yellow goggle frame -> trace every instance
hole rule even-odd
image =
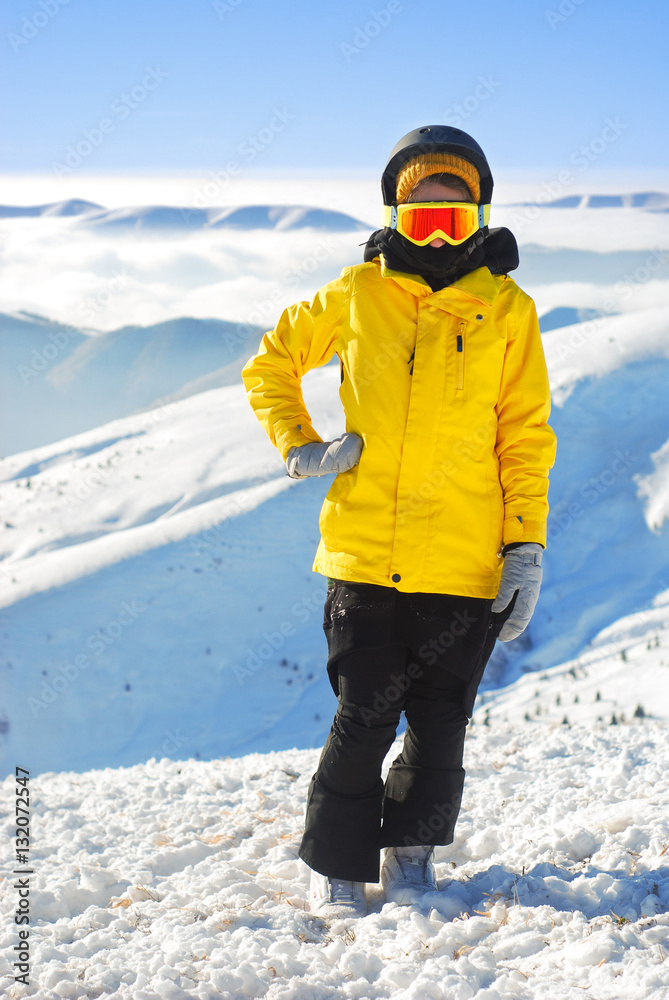
[[[418,246],[424,246],[439,236],[452,245],[459,245],[488,223],[490,214],[490,204],[480,205],[470,202],[460,202],[442,201],[440,202],[415,202],[403,203],[396,206],[384,206],[384,225],[395,230]]]

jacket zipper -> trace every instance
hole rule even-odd
[[[459,323],[458,332],[456,340],[456,355],[457,359],[456,374],[456,390],[462,390],[464,387],[464,335],[466,323]]]

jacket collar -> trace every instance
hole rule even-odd
[[[448,286],[435,292],[421,275],[392,270],[386,266],[384,256],[380,254],[375,260],[379,260],[381,276],[392,280],[415,296],[430,299],[430,304],[468,320],[474,313],[483,311],[486,316],[498,296],[500,284],[499,279],[494,277],[487,266],[483,266],[467,273]]]

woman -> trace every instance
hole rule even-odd
[[[294,478],[337,473],[318,518],[321,536],[312,568],[329,578],[323,626],[328,642],[328,672],[339,706],[309,790],[304,833],[298,855],[311,867],[311,909],[324,917],[365,914],[364,883],[382,881],[387,900],[408,904],[436,887],[432,857],[435,845],[451,844],[464,783],[463,744],[478,685],[497,638],[507,642],[525,631],[538,597],[546,535],[548,474],[555,457],[555,436],[548,424],[550,394],[535,305],[507,274],[518,265],[517,241],[507,229],[488,229],[493,180],[484,152],[471,136],[450,126],[429,126],[411,131],[394,147],[383,174],[384,226],[367,241],[363,264],[348,267],[307,302],[288,307],[241,372],[251,405]],[[323,443],[304,405],[300,380],[305,371],[327,363],[336,352],[341,362],[340,396],[346,416],[346,434]],[[403,748],[383,784],[380,771],[404,709],[407,721]]]

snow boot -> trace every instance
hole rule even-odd
[[[364,889],[364,883],[327,877],[311,869],[310,886],[310,913],[328,919],[365,916],[367,912],[367,904]]]
[[[421,845],[412,847],[390,847],[385,849],[381,869],[381,881],[388,902],[394,902],[400,905],[409,905],[420,901],[423,893],[437,891],[436,877],[432,859],[434,851],[434,845]]]

